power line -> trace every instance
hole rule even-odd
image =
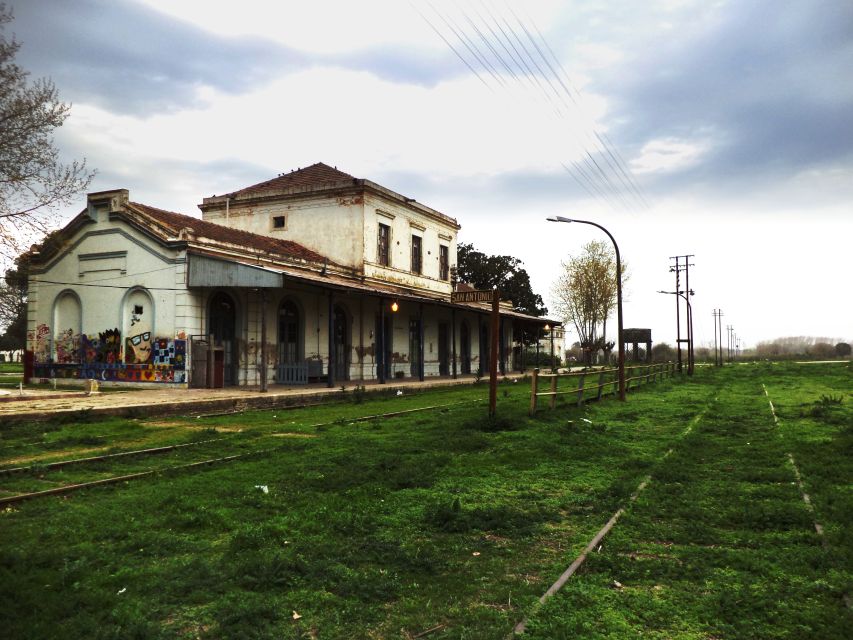
[[[503,35],[503,40],[489,25],[489,30],[517,67],[521,77],[536,91],[537,85],[542,90],[542,85],[513,41],[491,12],[485,7],[496,27]],[[511,67],[495,48],[490,47],[503,67],[511,70]],[[554,106],[555,115],[561,119],[564,115],[558,106]],[[586,174],[582,173],[584,181],[594,184],[594,180],[590,179]],[[522,83],[518,75],[511,71],[511,75],[520,83]],[[553,105],[552,99],[545,93],[546,100]],[[504,24],[512,31],[505,19]],[[584,158],[585,164],[590,164],[588,160]],[[520,41],[515,33],[516,41]],[[580,180],[576,175],[576,181]],[[512,50],[508,48],[507,43]]]
[[[137,285],[131,285],[131,287],[119,285],[110,285],[89,283],[71,282],[66,282],[47,280],[31,279],[28,281],[42,284],[63,285],[67,286],[82,287],[108,288],[123,289],[127,289]],[[144,287],[149,290],[168,291],[187,291],[187,287]]]
[[[530,46],[506,17],[494,13],[485,2],[480,2],[487,18],[475,7],[472,8],[477,20],[457,5],[458,11],[482,43],[483,48],[457,23],[450,17],[440,13],[432,3],[427,2],[428,6],[472,56],[471,61],[415,6],[416,11],[475,75],[489,87],[488,81],[473,67],[478,65],[503,88],[509,89],[499,69],[504,70],[519,85],[528,85],[541,95],[554,111],[556,118],[565,120],[572,108],[567,99],[578,109],[580,94],[535,23],[530,21],[538,39],[510,6],[508,9]],[[592,137],[587,130],[583,135],[573,129],[576,140],[583,150],[580,160],[574,162],[571,168],[561,162],[563,167],[588,194],[606,201],[612,207],[617,202],[629,209],[633,209],[632,198],[642,207],[648,207],[648,203],[633,178],[623,159],[608,138],[599,134],[592,123]],[[555,64],[547,57],[545,50],[549,53]],[[603,158],[601,163],[596,158],[596,154]],[[506,58],[499,50],[506,52]],[[562,76],[554,65],[560,68]]]

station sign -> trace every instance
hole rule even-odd
[[[493,302],[494,296],[494,290],[476,290],[472,291],[467,291],[451,292],[451,303],[473,303],[480,302],[489,303]]]

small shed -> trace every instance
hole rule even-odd
[[[632,345],[632,358],[635,362],[639,360],[639,354],[638,345],[645,342],[645,362],[651,362],[652,339],[651,334],[651,329],[645,328],[629,328],[622,331],[622,339],[624,345]]]

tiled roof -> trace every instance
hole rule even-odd
[[[160,209],[139,203],[129,202],[128,207],[136,210],[160,223],[171,231],[176,236],[182,228],[190,227],[193,231],[194,235],[225,243],[244,247],[248,249],[284,257],[316,262],[323,262],[325,257],[297,243],[288,240],[278,239],[233,228],[185,215]]]
[[[323,163],[317,163],[308,167],[298,169],[269,180],[232,192],[229,196],[244,196],[259,195],[266,192],[285,190],[298,187],[316,186],[358,180],[353,176]]]

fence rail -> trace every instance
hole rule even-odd
[[[538,398],[549,398],[549,408],[554,410],[558,396],[575,394],[578,407],[586,400],[598,399],[609,393],[616,394],[618,387],[618,368],[565,373],[543,373],[537,368],[533,369],[529,415],[534,416],[537,410]],[[626,367],[626,389],[635,388],[645,383],[655,382],[672,376],[676,369],[675,363],[657,364]],[[558,388],[558,381],[562,379],[574,379],[578,382],[572,388]],[[540,391],[540,385],[544,378],[549,380],[549,391]]]

